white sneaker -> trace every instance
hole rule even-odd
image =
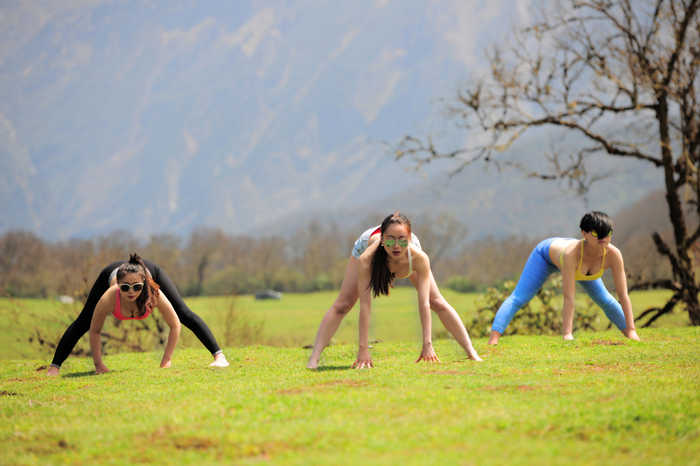
[[[229,362],[227,361],[225,357],[220,357],[222,358],[214,359],[216,360],[208,365],[211,367],[217,367],[222,368],[227,367],[229,366]]]

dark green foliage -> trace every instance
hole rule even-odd
[[[561,314],[561,300],[557,298],[561,289],[561,276],[556,276],[547,281],[531,301],[516,313],[505,332],[506,335],[523,334],[561,334],[562,319]],[[487,336],[490,332],[491,324],[501,304],[505,301],[515,288],[517,282],[507,281],[499,286],[488,288],[478,302],[477,315],[472,320],[468,328],[474,336]],[[594,324],[597,319],[599,310],[590,298],[584,295],[583,303],[578,303],[574,316],[574,330],[595,330]]]

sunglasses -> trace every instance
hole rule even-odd
[[[591,235],[595,238],[599,238],[599,234],[594,229],[592,232],[591,230]],[[612,236],[613,232],[613,229],[610,229],[608,233],[600,238],[604,238],[609,236]]]
[[[406,248],[408,245],[408,240],[406,239],[399,239],[397,240],[393,238],[387,238],[383,240],[385,247],[392,248],[398,241],[398,245],[402,248]]]
[[[118,285],[120,286],[119,287],[122,292],[129,292],[130,289],[132,289],[136,292],[138,292],[142,290],[145,284],[141,283],[137,283],[131,284],[126,283],[122,283]]]

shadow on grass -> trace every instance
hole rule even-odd
[[[341,366],[321,366],[313,370],[318,372],[329,371],[333,371],[348,370],[352,369],[352,365],[345,365]]]
[[[89,371],[79,372],[75,372],[68,374],[63,375],[62,377],[69,378],[83,377],[90,376],[102,375],[103,374],[98,374],[93,370]],[[109,371],[109,373],[117,372],[119,371]]]

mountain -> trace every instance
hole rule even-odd
[[[218,227],[232,233],[258,231],[327,211],[344,219],[407,204],[409,211],[446,209],[465,219],[474,234],[520,230],[525,218],[531,231],[568,225],[581,214],[554,186],[470,170],[444,185],[446,166],[431,166],[417,174],[392,159],[382,141],[398,141],[405,133],[446,132],[440,99],[452,97],[461,82],[484,68],[483,49],[529,18],[530,2],[490,1],[365,0],[354,2],[294,1],[245,1],[206,3],[183,0],[142,2],[132,1],[85,0],[70,2],[3,2],[0,9],[0,231],[25,228],[51,240],[128,229],[140,236],[163,232],[185,234],[197,226]],[[597,195],[609,210],[641,197],[647,186],[638,184],[638,174],[608,185]]]

